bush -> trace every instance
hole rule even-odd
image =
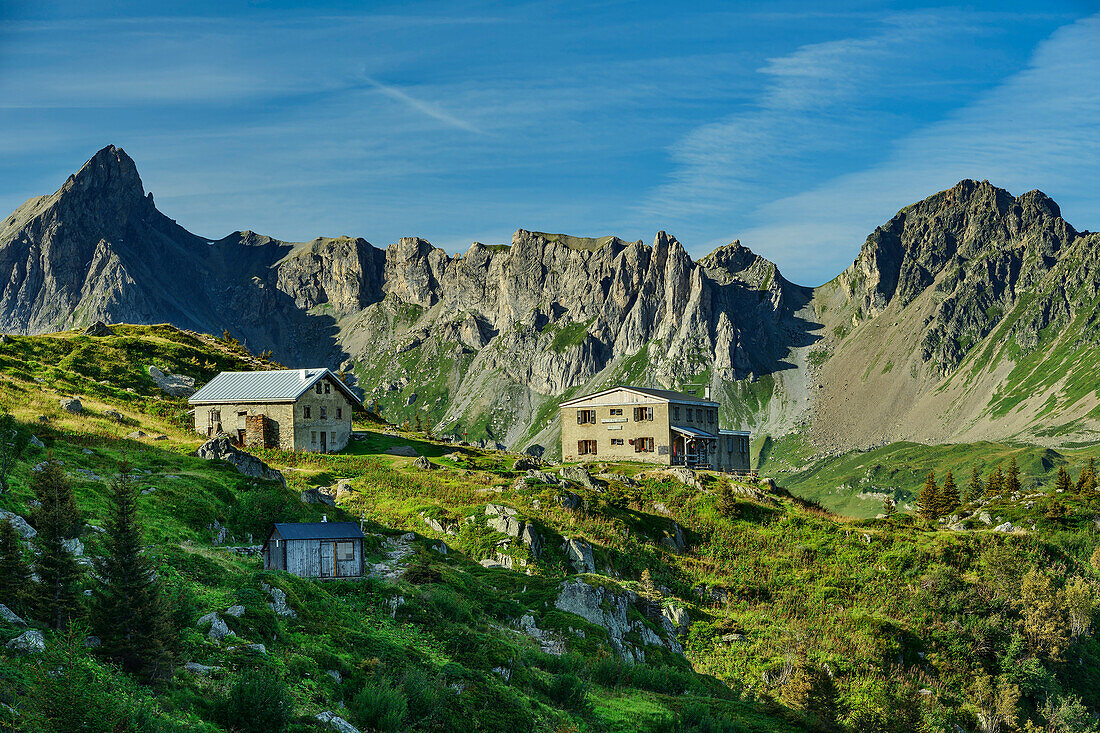
[[[238,733],[286,733],[290,722],[293,705],[284,682],[273,672],[265,669],[255,669],[242,672],[220,701],[218,707],[218,717],[228,730]]]
[[[589,674],[592,681],[597,684],[607,687],[617,687],[627,675],[629,671],[626,663],[616,657],[605,656],[595,661],[590,668]]]
[[[578,677],[571,673],[555,676],[549,686],[547,694],[550,699],[557,704],[570,710],[583,711],[588,708],[587,694],[588,686]]]
[[[394,688],[390,682],[384,679],[369,680],[361,692],[357,695],[351,706],[355,720],[360,728],[379,731],[383,733],[400,730],[408,713],[408,702],[403,692]]]

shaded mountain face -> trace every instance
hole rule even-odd
[[[1085,436],[1097,403],[1095,391],[1081,384],[1086,352],[1096,345],[1097,236],[1078,233],[1061,218],[1057,205],[1038,191],[1016,197],[985,182],[966,181],[901,211],[869,237],[852,267],[816,291],[786,282],[774,265],[735,242],[694,261],[675,238],[660,231],[651,244],[517,230],[510,245],[474,245],[455,257],[418,238],[404,238],[382,250],[359,238],[323,238],[295,244],[244,231],[212,242],[189,233],[157,210],[126,153],[108,146],[52,195],[30,200],[0,224],[0,261],[10,275],[0,298],[0,330],[33,333],[76,327],[95,321],[164,322],[216,334],[228,330],[255,351],[271,349],[287,365],[323,363],[352,369],[364,394],[392,420],[416,422],[513,446],[557,451],[556,407],[563,399],[619,381],[698,391],[707,386],[725,407],[722,427],[746,427],[775,438],[797,432],[817,451],[845,450],[897,439],[1025,438],[1051,443]]]

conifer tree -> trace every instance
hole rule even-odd
[[[884,517],[889,518],[893,516],[896,512],[897,506],[895,501],[892,496],[887,496],[883,499],[882,510]]]
[[[1055,491],[1058,492],[1068,493],[1073,491],[1073,485],[1069,474],[1064,466],[1059,468],[1055,487]]]
[[[918,497],[918,511],[925,519],[934,520],[940,516],[939,509],[939,491],[933,471],[929,471],[923,488],[922,488]]]
[[[1009,466],[1004,476],[1003,489],[1005,493],[1011,494],[1019,492],[1021,488],[1019,477],[1019,469],[1017,463],[1016,458],[1012,457],[1010,461]]]
[[[14,610],[18,611],[23,609],[30,599],[31,581],[30,569],[24,558],[19,535],[9,521],[0,521],[0,601]]]
[[[77,584],[81,575],[81,569],[70,551],[65,547],[64,542],[78,534],[82,524],[70,483],[65,473],[57,461],[49,459],[42,468],[34,473],[32,488],[39,503],[33,514],[37,534],[34,540],[38,553],[34,566],[38,581],[34,589],[35,605],[40,618],[56,629],[64,627],[77,615],[78,607]]]
[[[9,487],[8,478],[12,469],[25,451],[29,441],[29,434],[25,431],[19,429],[13,416],[9,413],[3,411],[0,415],[0,493],[6,492]]]
[[[983,484],[980,473],[977,467],[972,467],[972,475],[967,489],[965,498],[969,501],[974,501],[980,497],[984,490]]]
[[[939,511],[941,516],[945,516],[957,509],[960,504],[960,496],[951,471],[948,471],[945,477],[943,486],[939,494]]]
[[[1098,484],[1094,458],[1090,458],[1085,468],[1082,469],[1076,487],[1076,491],[1084,497],[1090,500],[1100,498],[1100,492],[1098,492]]]
[[[149,559],[142,553],[142,527],[137,514],[138,494],[127,465],[120,466],[121,473],[110,486],[111,506],[105,529],[104,554],[95,565],[100,582],[93,590],[91,618],[93,631],[102,641],[102,652],[128,672],[151,682],[170,674],[172,654],[175,644],[175,631]]]
[[[991,472],[987,478],[985,491],[986,495],[991,496],[997,495],[1002,492],[1004,478],[999,465],[995,470]]]

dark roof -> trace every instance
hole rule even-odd
[[[314,522],[312,523],[277,523],[273,526],[283,539],[289,540],[334,539],[346,539],[363,538],[364,534],[356,522]]]
[[[252,371],[246,372],[221,372],[188,399],[190,404],[214,404],[244,402],[294,402],[313,387],[317,382],[326,377],[331,377],[331,381],[355,405],[362,406],[360,400],[328,368],[311,368],[313,369]]]
[[[562,408],[588,399],[621,389],[641,394],[662,400],[682,403],[717,406],[718,402],[675,391],[628,385],[618,385],[613,387],[571,399],[561,403]]]

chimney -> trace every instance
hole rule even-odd
[[[306,381],[307,376],[307,372],[306,369],[300,369],[299,372],[300,378],[302,382]]]
[[[322,517],[322,523],[327,523],[327,514],[323,514]]]
[[[710,386],[705,386],[704,389],[704,399],[709,400],[711,399],[711,390]]]

